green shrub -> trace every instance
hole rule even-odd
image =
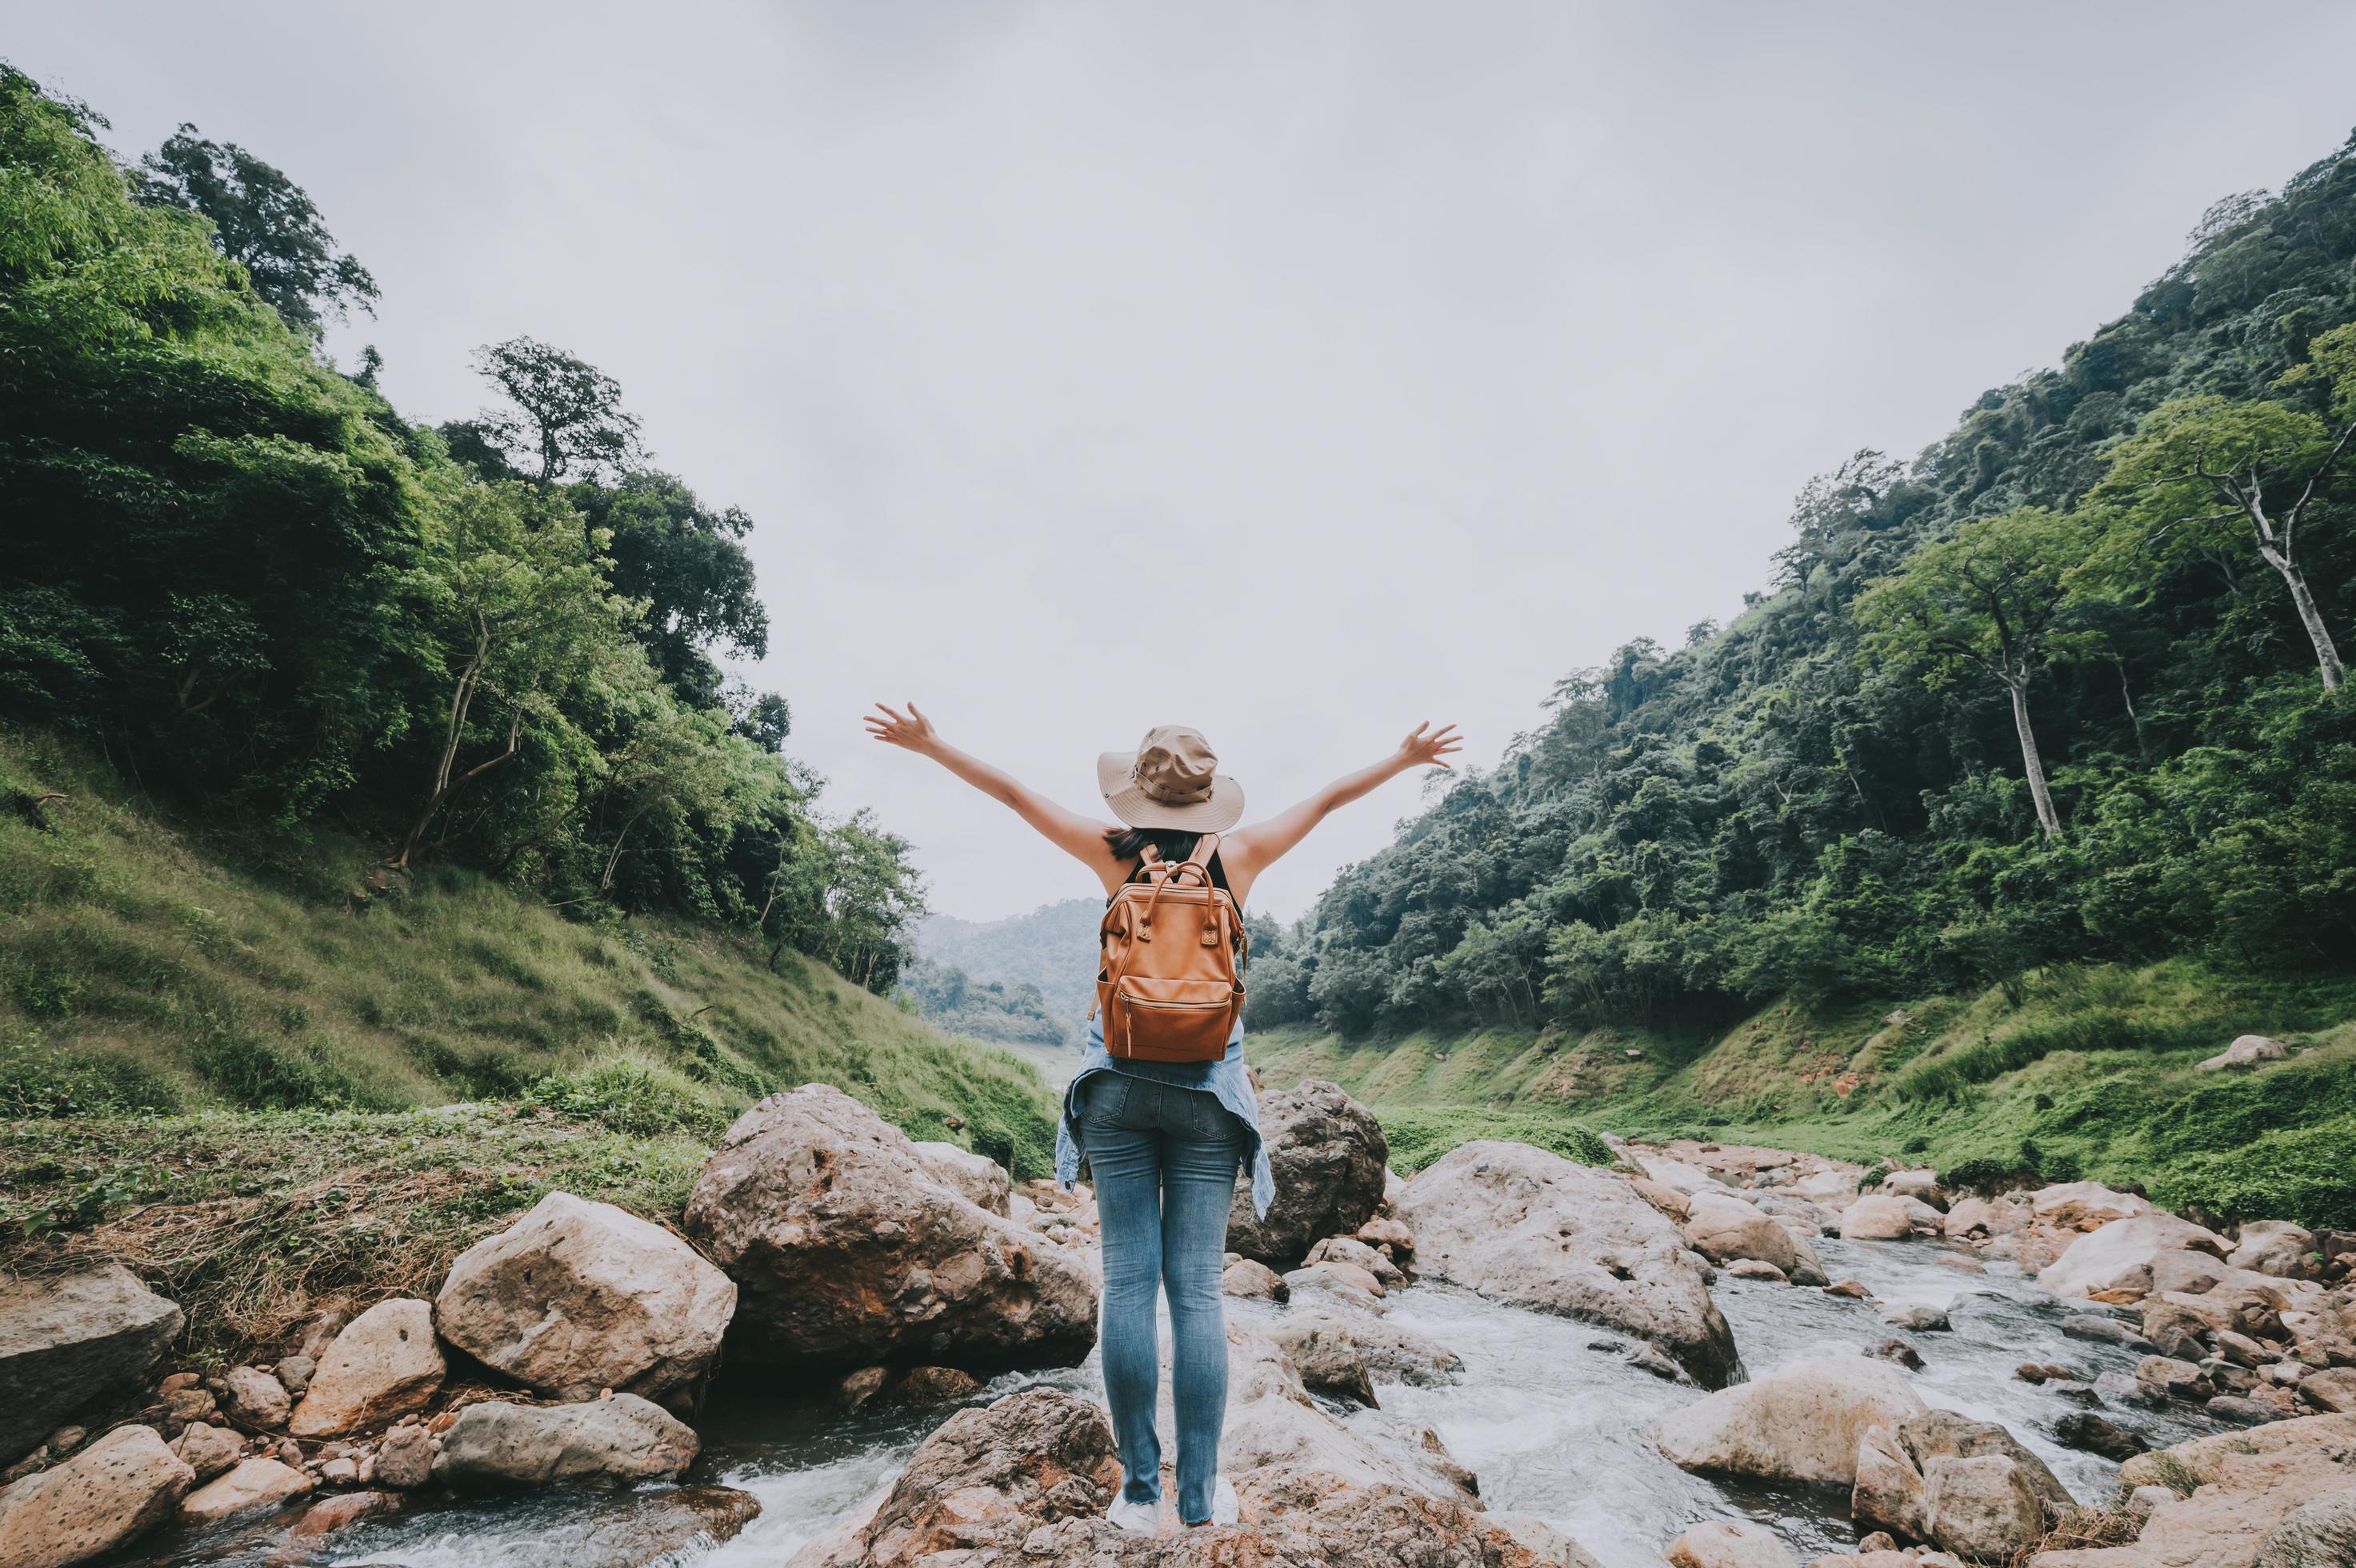
[[[1526,1112],[1497,1112],[1468,1107],[1437,1107],[1391,1112],[1380,1117],[1394,1168],[1407,1175],[1419,1171],[1466,1142],[1498,1140],[1527,1144],[1587,1165],[1608,1166],[1615,1159],[1611,1146],[1593,1130],[1563,1117]]]
[[[728,1111],[700,1094],[678,1075],[630,1056],[611,1058],[573,1073],[545,1076],[525,1089],[524,1102],[594,1122],[616,1132],[643,1137],[678,1132],[715,1143],[734,1118]]]

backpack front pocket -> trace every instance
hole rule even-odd
[[[1173,979],[1124,974],[1113,989],[1107,1046],[1112,1054],[1140,1059],[1182,1062],[1211,1061],[1224,1056],[1241,993],[1225,981],[1207,979]]]

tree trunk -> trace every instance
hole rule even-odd
[[[2338,693],[2345,681],[2345,667],[2299,566],[2269,549],[2263,553],[2283,578],[2318,658],[2322,682],[2327,692]]]
[[[2048,839],[2059,837],[2062,830],[2052,802],[2026,701],[2026,679],[2008,677],[2006,683],[2009,693],[2027,777],[2041,830]]]

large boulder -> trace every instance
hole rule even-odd
[[[2293,1509],[2260,1543],[2254,1568],[2342,1568],[2356,1562],[2356,1485],[2348,1488],[2323,1495]]]
[[[119,1426],[60,1464],[0,1488],[0,1568],[59,1568],[112,1551],[168,1518],[194,1481],[194,1473],[150,1426]]]
[[[2245,1035],[2236,1038],[2222,1051],[2195,1064],[2195,1071],[2212,1072],[2248,1069],[2264,1062],[2284,1059],[2288,1055],[2287,1047],[2281,1042],[2264,1036]]]
[[[402,1413],[423,1408],[442,1385],[447,1367],[434,1336],[432,1307],[422,1299],[396,1298],[378,1303],[344,1327],[327,1348],[287,1427],[298,1438],[323,1438],[348,1434],[387,1423]]]
[[[2262,1556],[2270,1539],[2303,1506],[2356,1486],[2356,1415],[2323,1415],[2275,1422],[2244,1431],[2218,1434],[2127,1459],[2120,1469],[2122,1488],[2190,1485],[2192,1491],[2157,1503],[2132,1543],[2116,1547],[2051,1552],[2031,1558],[2029,1568],[2242,1568],[2264,1561],[2266,1568],[2321,1568],[2319,1563],[2268,1561]]]
[[[1846,1487],[1856,1484],[1859,1443],[1870,1427],[1896,1428],[1924,1412],[1927,1407],[1896,1368],[1884,1361],[1857,1356],[1833,1356],[1796,1363],[1756,1380],[1723,1390],[1666,1416],[1655,1429],[1655,1443],[1670,1460],[1684,1469]]]
[[[1238,1181],[1227,1229],[1226,1249],[1282,1271],[1301,1264],[1312,1244],[1328,1236],[1348,1235],[1374,1217],[1382,1201],[1389,1148],[1374,1114],[1332,1082],[1311,1079],[1258,1101],[1258,1119],[1275,1181],[1274,1199],[1266,1217],[1253,1214],[1248,1181]]]
[[[178,1306],[147,1290],[122,1264],[107,1262],[54,1276],[0,1276],[0,1466],[33,1450],[66,1416],[100,1395],[139,1384],[161,1359],[184,1325]]]
[[[1919,1234],[1939,1234],[1944,1230],[1944,1215],[1918,1198],[1884,1193],[1860,1195],[1842,1211],[1839,1231],[1842,1240],[1905,1240]]]
[[[461,1491],[581,1482],[637,1482],[674,1477],[692,1462],[701,1447],[696,1433],[659,1406],[633,1394],[617,1394],[611,1398],[541,1408],[490,1401],[466,1406],[447,1431],[433,1467],[434,1479]]]
[[[2151,1214],[2155,1208],[2148,1199],[2136,1194],[2115,1190],[2098,1181],[2085,1180],[2051,1185],[2037,1190],[2030,1195],[2031,1214],[2037,1220],[2065,1229],[2095,1230],[2115,1220]]]
[[[2232,1252],[2226,1261],[2236,1269],[2282,1277],[2299,1277],[2307,1272],[2308,1255],[2316,1250],[2315,1238],[2309,1230],[2287,1221],[2247,1221],[2240,1227]]]
[[[976,1370],[1078,1362],[1095,1342],[1098,1283],[1086,1257],[975,1203],[903,1134],[839,1089],[814,1084],[764,1099],[736,1122],[702,1168],[686,1208],[686,1229],[739,1284],[731,1350],[749,1363],[789,1369],[821,1369],[909,1359]]]
[[[1821,1284],[1826,1282],[1811,1242],[1789,1227],[1741,1199],[1704,1190],[1691,1195],[1684,1232],[1705,1255],[1719,1264],[1751,1259],[1772,1265],[1788,1278],[1802,1284]]]
[[[1946,1213],[1942,1230],[1949,1240],[1978,1240],[2010,1234],[2023,1229],[2028,1221],[2025,1206],[1997,1199],[1966,1197],[1953,1202]]]
[[[588,1400],[609,1389],[660,1401],[691,1402],[717,1358],[738,1294],[734,1282],[672,1233],[624,1209],[553,1191],[511,1226],[467,1249],[454,1263],[434,1305],[434,1324],[443,1339],[537,1392],[570,1401]]]
[[[1519,1144],[1483,1141],[1460,1146],[1417,1176],[1398,1197],[1398,1215],[1417,1234],[1416,1263],[1421,1276],[1450,1280],[1494,1299],[1617,1328],[1659,1346],[1707,1387],[1724,1387],[1739,1364],[1731,1330],[1708,1293],[1705,1268],[1672,1223],[1633,1192],[1627,1178]]]
[[[2037,1276],[2040,1283],[2061,1296],[2091,1297],[2100,1294],[2121,1300],[2140,1298],[2151,1289],[2154,1259],[2162,1253],[2185,1250],[2205,1251],[2222,1260],[2227,1251],[2226,1242],[2203,1228],[2169,1214],[2156,1212],[2111,1222],[2080,1236]]]
[[[1857,1455],[1851,1509],[1853,1519],[1966,1558],[1999,1561],[2040,1540],[2073,1501],[2045,1464],[2001,1426],[1945,1411],[1932,1411],[1892,1427],[1875,1426],[1863,1434]]]

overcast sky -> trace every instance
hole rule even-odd
[[[19,67],[93,103],[132,156],[188,120],[286,168],[383,286],[380,315],[330,336],[342,360],[380,345],[388,394],[412,418],[442,421],[483,403],[465,361],[476,344],[529,332],[616,375],[659,458],[712,502],[747,508],[774,638],[755,680],[791,697],[795,751],[826,772],[835,810],[865,805],[916,843],[937,909],[984,919],[1093,890],[1087,875],[942,771],[865,740],[857,717],[870,699],[916,699],[952,738],[1076,807],[1097,809],[1091,759],[1163,721],[1200,726],[1263,811],[1382,755],[1419,718],[1461,723],[1475,766],[1493,764],[1559,675],[1639,635],[1674,644],[1763,584],[1796,489],[1861,446],[1912,455],[1986,388],[2051,362],[2171,262],[2211,199],[2282,179],[2337,146],[2356,117],[2356,7],[2158,4],[1789,5],[1054,4],[192,5],[16,5],[0,46]],[[1260,884],[1259,903],[1289,918],[1418,804],[1404,780],[1331,822]]]

